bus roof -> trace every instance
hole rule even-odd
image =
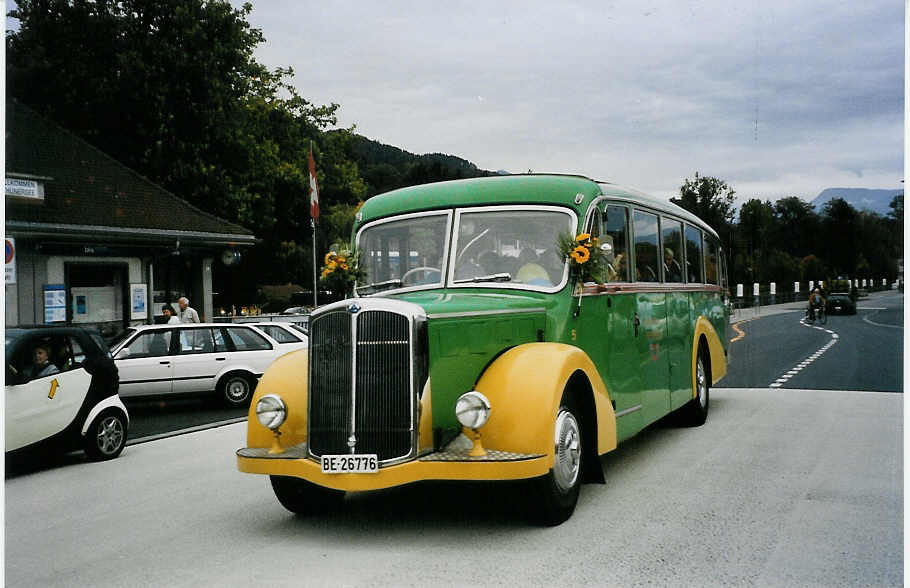
[[[354,228],[355,232],[363,224],[379,218],[393,215],[449,208],[506,204],[545,204],[563,206],[573,209],[579,218],[583,218],[590,202],[596,198],[604,196],[639,204],[660,212],[672,214],[715,235],[715,231],[693,214],[672,203],[636,190],[605,182],[599,182],[580,175],[536,174],[518,174],[493,176],[425,184],[403,188],[374,196],[365,202],[361,208]]]

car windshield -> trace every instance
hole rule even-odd
[[[369,225],[360,232],[358,239],[358,247],[361,265],[366,274],[357,286],[357,293],[364,295],[397,288],[424,286],[432,287],[441,285],[446,261],[446,247],[450,214],[446,212],[433,214],[409,216]]]
[[[123,331],[116,336],[110,343],[107,347],[111,350],[115,349],[117,346],[131,336],[137,330],[129,328]],[[102,349],[106,346],[102,345]]]
[[[496,209],[468,210],[461,212],[457,219],[457,235],[453,248],[452,285],[467,285],[488,282],[529,287],[549,288],[561,284],[565,275],[566,261],[558,252],[557,240],[560,234],[571,233],[573,218],[568,212],[555,209],[518,209],[511,207],[501,207]]]

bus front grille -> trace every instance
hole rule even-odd
[[[415,400],[412,341],[412,325],[408,316],[383,310],[361,309],[354,312],[345,309],[324,313],[313,319],[310,328],[310,370],[308,442],[310,454],[315,457],[327,454],[377,454],[381,463],[397,460],[413,455],[416,442],[415,423]]]

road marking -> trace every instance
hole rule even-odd
[[[831,339],[827,343],[794,367],[787,371],[768,386],[770,388],[779,388],[802,370],[810,365],[835,344],[839,338],[838,334],[830,330],[825,328],[807,324],[803,318],[799,322],[803,326],[812,328],[826,332],[831,335]]]
[[[875,326],[899,329],[903,329],[903,325],[896,325],[879,323],[874,321],[870,320],[868,316],[864,316],[863,321]],[[876,311],[881,310],[887,310],[884,308],[879,309],[875,309]],[[876,314],[874,311],[872,315]]]
[[[732,327],[738,334],[738,336],[730,340],[731,343],[737,341],[741,339],[745,336],[745,333],[740,329],[736,323],[732,323]]]

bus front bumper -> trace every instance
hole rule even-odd
[[[533,478],[546,474],[553,465],[553,456],[522,454],[491,450],[484,456],[477,457],[469,456],[467,451],[442,451],[425,454],[410,461],[379,468],[377,473],[355,473],[327,474],[322,472],[320,462],[307,456],[306,443],[286,449],[280,454],[270,454],[268,448],[241,448],[236,451],[238,471],[247,473],[298,477],[323,487],[346,491],[358,491],[373,490],[398,486],[422,480],[509,480]]]

